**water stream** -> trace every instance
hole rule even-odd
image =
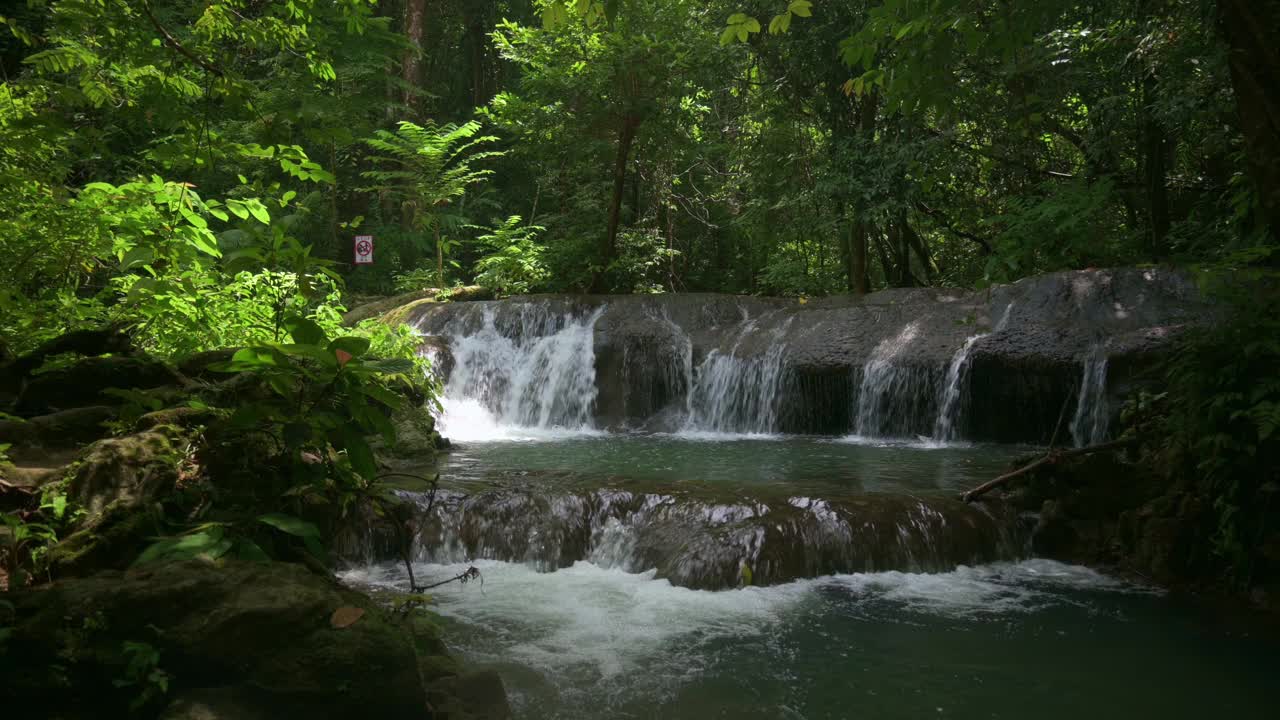
[[[1080,447],[1103,442],[1107,439],[1110,410],[1107,393],[1107,377],[1108,359],[1105,347],[1098,344],[1083,361],[1082,377],[1077,396],[1077,407],[1071,426],[1072,437],[1076,447]]]
[[[421,473],[440,472],[443,482],[433,504],[419,487],[403,487],[400,495],[419,506],[414,562],[419,581],[446,579],[475,563],[485,581],[433,590],[451,645],[471,663],[499,670],[520,719],[701,718],[1124,718],[1270,717],[1275,643],[1234,633],[1148,588],[1029,555],[1030,519],[998,504],[965,505],[955,495],[999,474],[1032,448],[963,442],[973,352],[989,334],[969,335],[944,362],[920,362],[921,325],[909,320],[882,340],[853,376],[848,437],[798,437],[778,434],[780,413],[788,401],[788,339],[804,329],[762,314],[729,321],[711,341],[660,313],[650,317],[643,343],[625,345],[611,360],[596,331],[603,310],[555,312],[531,304],[514,314],[477,313],[447,333],[451,364],[440,425],[458,446]],[[1101,343],[1084,354],[1071,432],[1078,445],[1107,437],[1107,352]],[[374,588],[404,590],[409,580],[387,538],[372,528],[343,554],[357,560],[345,580]],[[624,431],[600,423],[603,366],[619,373],[622,408],[672,418],[665,433]],[[991,335],[1007,326],[1011,303]]]

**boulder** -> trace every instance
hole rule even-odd
[[[110,389],[145,390],[170,385],[183,385],[184,379],[164,362],[143,356],[110,356],[86,358],[69,365],[36,375],[30,378],[17,400],[15,408],[17,414],[26,417],[92,405],[119,405],[122,399],[106,392]]]
[[[120,502],[129,507],[137,507],[148,503],[171,490],[177,479],[178,453],[168,436],[160,432],[145,432],[132,435],[99,441],[88,448],[76,473],[71,479],[68,489],[68,497],[91,518],[99,514],[109,505]]]
[[[110,434],[105,424],[117,417],[117,409],[104,405],[85,406],[22,420],[0,420],[0,443],[28,446],[36,446],[47,449],[62,449],[79,446]]]
[[[14,625],[0,669],[6,679],[0,697],[8,707],[40,708],[55,713],[90,707],[100,716],[119,716],[146,688],[116,682],[131,677],[124,643],[141,643],[159,655],[155,666],[168,680],[167,691],[152,693],[145,706],[169,719],[269,717],[352,718],[506,717],[492,714],[444,714],[430,709],[435,703],[468,712],[472,701],[484,712],[497,701],[478,704],[477,685],[500,693],[500,683],[465,680],[448,687],[435,684],[456,671],[432,622],[420,613],[398,614],[384,609],[367,597],[296,565],[276,563],[230,563],[218,565],[197,560],[126,572],[108,572],[12,594]],[[334,622],[335,611],[345,608],[346,620],[358,615],[354,622]]]
[[[84,512],[73,532],[51,547],[46,560],[50,574],[56,577],[81,575],[105,568],[121,569],[129,565],[152,537],[161,534],[154,505],[173,490],[178,477],[178,455],[169,436],[159,432],[147,432],[96,442],[86,450],[67,484],[67,495],[72,507]]]

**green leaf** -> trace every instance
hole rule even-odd
[[[120,262],[121,270],[128,271],[137,267],[151,264],[155,259],[155,253],[151,248],[140,246],[134,248],[123,255]]]
[[[353,469],[367,480],[376,480],[377,467],[374,455],[365,438],[358,429],[348,425],[343,427],[342,432],[343,445]]]
[[[368,382],[364,388],[364,393],[370,397],[393,409],[397,408],[403,403],[404,399],[402,396],[380,385],[376,382]]]
[[[205,230],[194,233],[189,239],[189,243],[202,253],[215,257],[221,257],[222,253],[217,247],[216,237],[210,231]]]
[[[154,543],[141,553],[133,564],[137,565],[164,560],[177,560],[204,557],[216,559],[222,556],[231,546],[231,542],[223,538],[224,532],[222,526],[214,525],[203,530],[186,535],[162,539]]]
[[[261,223],[265,225],[269,225],[271,221],[270,213],[265,206],[258,200],[251,200],[246,206],[250,214]]]
[[[298,537],[319,539],[320,533],[317,527],[312,523],[300,519],[294,516],[281,513],[271,513],[258,516],[257,521]]]
[[[208,228],[208,223],[204,218],[185,207],[181,207],[180,210],[181,215],[193,226],[202,230]]]
[[[413,361],[405,358],[392,358],[369,361],[364,364],[365,368],[381,374],[387,374],[392,375],[396,374],[407,375],[414,372],[416,367]]]
[[[811,0],[792,0],[788,7],[788,12],[800,17],[811,17],[811,10],[812,4]]]
[[[361,357],[369,350],[370,342],[368,338],[356,336],[345,336],[333,340],[328,346],[328,350],[332,353],[341,350],[357,358]]]
[[[243,539],[237,545],[236,550],[236,554],[239,559],[251,562],[267,563],[272,560],[263,549],[256,543],[251,540]]]
[[[240,219],[248,219],[250,213],[247,207],[243,201],[233,199],[227,201],[227,208]]]
[[[319,345],[323,344],[327,336],[324,330],[314,320],[303,317],[295,317],[286,321],[285,325],[294,341],[299,344],[312,345]]]

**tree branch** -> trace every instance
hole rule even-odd
[[[1059,450],[1051,449],[1045,456],[1018,469],[1000,476],[960,495],[959,499],[964,502],[969,503],[992,490],[1005,484],[1012,480],[1047,464],[1052,464],[1065,459],[1126,448],[1137,444],[1137,438],[1127,438],[1121,440],[1080,448],[1065,450]]]
[[[968,240],[980,246],[984,255],[992,255],[993,249],[986,239],[969,232],[957,228],[945,214],[938,210],[930,208],[922,202],[918,202],[917,207],[924,214],[935,221],[946,230],[963,239]]]
[[[159,22],[152,9],[148,0],[143,0],[142,5],[144,13],[154,27],[161,35],[167,45],[206,71],[220,77],[224,77],[225,73],[221,69],[202,58],[184,46]]]

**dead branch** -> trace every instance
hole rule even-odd
[[[463,585],[472,580],[479,579],[483,588],[483,578],[478,568],[471,566],[458,575],[448,579],[430,585],[414,588],[414,592],[418,593],[453,582],[461,582]]]
[[[1027,474],[1036,469],[1048,464],[1054,464],[1062,460],[1130,447],[1137,444],[1138,438],[1128,438],[1086,447],[1063,450],[1052,448],[1042,457],[1018,469],[1005,474],[961,494],[959,500],[968,503],[1020,476]]]

